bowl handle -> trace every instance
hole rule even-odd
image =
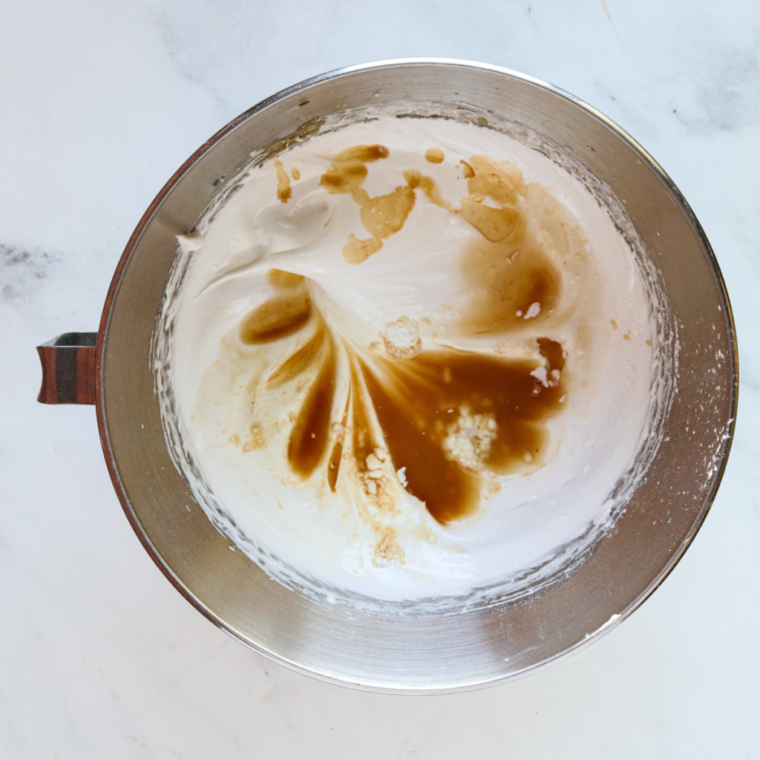
[[[65,333],[37,347],[42,367],[42,385],[37,399],[39,403],[54,404],[95,404],[95,359],[98,333]]]

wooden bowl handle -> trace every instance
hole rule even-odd
[[[95,361],[98,333],[65,333],[37,347],[42,367],[42,385],[37,399],[40,403],[53,404],[95,404]]]

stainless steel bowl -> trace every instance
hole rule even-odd
[[[406,693],[448,692],[473,688],[521,676],[589,644],[628,616],[655,590],[681,557],[705,518],[723,473],[733,433],[738,383],[734,328],[726,291],[711,248],[690,208],[666,174],[634,140],[594,109],[550,85],[503,69],[451,60],[398,60],[347,68],[311,79],[275,95],[237,118],[202,146],[167,183],[137,226],[118,265],[106,302],[97,341],[74,336],[40,349],[47,371],[47,400],[91,401],[94,356],[95,401],[105,456],[115,487],[130,522],[151,556],[176,588],[211,621],[251,648],[285,665],[326,680],[367,689]],[[564,581],[524,601],[441,616],[363,613],[344,605],[315,602],[271,580],[241,552],[230,552],[229,541],[211,525],[171,460],[164,437],[150,363],[151,341],[177,247],[175,236],[190,230],[223,181],[246,164],[252,151],[284,146],[288,137],[325,116],[370,104],[375,106],[399,101],[457,103],[483,110],[549,137],[618,195],[659,269],[681,342],[676,390],[658,455],[622,516],[581,567]]]

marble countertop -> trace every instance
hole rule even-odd
[[[0,446],[0,757],[19,759],[383,758],[720,758],[760,757],[760,561],[759,331],[760,253],[760,5],[746,0],[623,3],[619,0],[401,3],[204,0],[30,1],[6,5],[0,32],[0,334],[5,351],[0,387],[5,403]],[[93,408],[38,406],[39,365],[34,346],[62,332],[95,330],[111,275],[133,227],[164,182],[203,141],[237,114],[287,85],[332,68],[377,59],[409,56],[455,57],[502,65],[547,80],[592,103],[634,135],[668,171],[693,207],[716,251],[734,307],[742,358],[741,402],[733,452],[717,501],[693,545],[660,590],[622,626],[570,659],[523,680],[468,694],[434,697],[400,697],[353,692],[291,672],[247,650],[206,621],[170,586],[142,548],[119,507],[103,461]]]

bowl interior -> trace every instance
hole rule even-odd
[[[199,610],[242,642],[281,662],[319,677],[365,688],[403,692],[452,691],[507,679],[549,662],[581,646],[635,609],[667,575],[689,544],[709,508],[721,476],[730,444],[736,401],[736,354],[730,310],[718,267],[698,223],[673,184],[645,152],[600,114],[559,91],[511,72],[450,61],[400,61],[348,69],[311,80],[279,94],[236,119],[199,150],[166,185],[135,230],[117,270],[104,311],[99,354],[98,409],[104,447],[117,491],[133,527],[163,572]],[[525,601],[450,615],[442,626],[439,614],[399,615],[367,614],[343,605],[315,602],[272,581],[211,525],[173,464],[165,443],[150,362],[151,344],[167,280],[177,252],[176,237],[191,228],[223,182],[246,164],[252,151],[279,147],[294,133],[312,128],[322,117],[348,109],[399,102],[459,104],[484,110],[547,136],[614,191],[623,204],[659,270],[678,329],[679,353],[675,393],[658,456],[622,516],[581,567],[563,582]]]

